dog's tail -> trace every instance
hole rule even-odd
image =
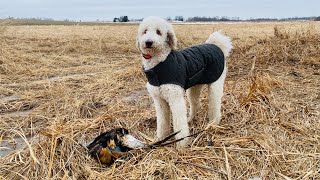
[[[226,36],[219,32],[213,32],[209,37],[206,42],[207,43],[213,44],[219,47],[223,52],[225,57],[228,57],[231,51],[232,47],[232,43],[230,37]]]

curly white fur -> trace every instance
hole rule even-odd
[[[147,88],[149,93],[153,99],[155,106],[157,118],[157,138],[161,139],[170,133],[171,125],[171,115],[174,131],[182,131],[176,135],[176,139],[190,135],[189,134],[188,120],[189,122],[195,117],[199,102],[200,95],[203,85],[197,85],[192,87],[187,90],[187,95],[190,105],[189,118],[187,118],[187,107],[184,96],[185,90],[180,86],[172,84],[165,84],[158,87],[147,83]],[[142,57],[142,63],[145,70],[151,69],[161,62],[165,60],[168,55],[172,50],[176,49],[177,41],[172,25],[160,18],[156,17],[148,17],[143,20],[138,29],[136,45],[141,54],[147,54],[151,56],[150,60]],[[220,123],[221,115],[221,104],[223,93],[223,88],[227,70],[226,63],[225,64],[225,68],[220,78],[216,81],[210,84],[208,84],[209,102],[208,116],[210,121],[216,124]],[[223,51],[225,58],[228,57],[232,48],[232,44],[230,38],[221,34],[220,32],[213,32],[207,40],[206,43],[211,43],[216,45]],[[189,142],[189,137],[178,143],[178,146],[186,146]],[[146,44],[147,41],[152,42],[152,46],[148,47]]]

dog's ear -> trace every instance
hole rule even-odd
[[[172,50],[175,50],[177,47],[177,39],[173,30],[174,29],[170,29],[167,34],[167,42],[169,46]]]

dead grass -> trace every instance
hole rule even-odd
[[[103,167],[90,158],[81,144],[87,143],[100,133],[115,127],[126,127],[136,136],[147,141],[152,140],[155,135],[155,114],[153,106],[144,86],[146,81],[141,69],[139,56],[134,47],[137,26],[10,26],[0,33],[1,50],[0,59],[0,147],[20,136],[31,145],[0,158],[0,178],[9,179],[114,179],[176,179],[180,178],[201,179],[246,179],[257,176],[267,179],[319,179],[320,159],[320,110],[319,81],[320,43],[319,24],[299,23],[245,23],[239,24],[187,25],[175,25],[180,48],[203,42],[211,31],[222,29],[234,39],[235,48],[228,62],[229,69],[223,104],[223,118],[220,126],[213,126],[195,138],[191,147],[178,149],[173,146],[147,151],[135,151],[110,167]],[[206,96],[203,92],[201,107],[196,119],[190,126],[193,133],[197,132],[207,127],[206,109],[207,105]],[[212,141],[212,146],[208,146],[208,140]]]

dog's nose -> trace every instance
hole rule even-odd
[[[153,43],[153,41],[149,40],[145,42],[147,48],[148,48],[152,47]]]

